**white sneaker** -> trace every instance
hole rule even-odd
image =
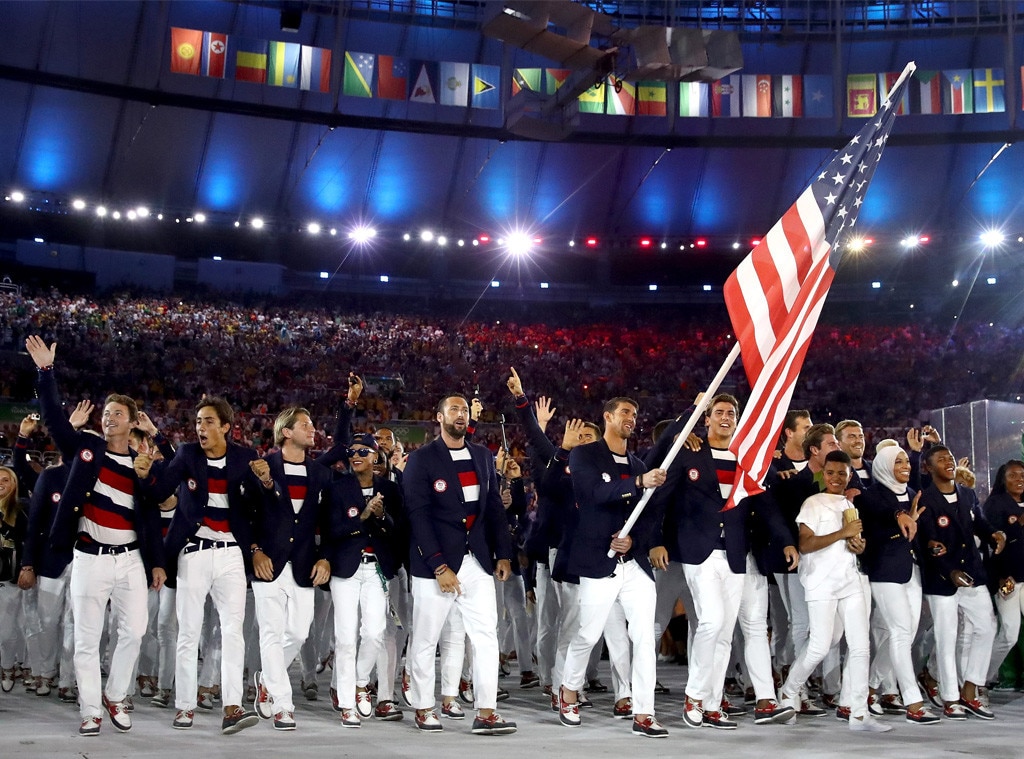
[[[373,715],[373,709],[370,696],[367,690],[356,690],[356,710],[361,718],[371,718]]]
[[[880,733],[892,730],[891,726],[883,723],[869,714],[860,719],[851,716],[849,723],[849,730],[856,731]]]

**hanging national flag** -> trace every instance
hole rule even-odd
[[[888,95],[891,89],[900,76],[900,72],[877,73],[878,85],[878,96],[884,100]],[[903,95],[899,102],[894,104],[897,115],[907,115],[910,111],[910,91],[912,87],[908,85],[903,91]]]
[[[802,77],[798,75],[772,76],[772,91],[773,95],[772,108],[772,116],[779,118],[803,118],[803,100]]]
[[[876,88],[877,82],[874,74],[852,74],[847,76],[847,116],[852,117],[869,117],[874,115],[877,110],[877,92]]]
[[[478,108],[497,109],[500,104],[500,92],[498,86],[500,79],[500,67],[495,65],[473,64],[471,72],[472,80],[471,107]]]
[[[637,114],[645,116],[667,116],[667,88],[665,82],[655,81],[637,82]]]
[[[513,71],[511,95],[514,96],[523,90],[529,90],[537,92],[541,92],[541,80],[543,69],[537,68],[520,68]]]
[[[568,78],[572,73],[571,69],[550,69],[545,69],[545,90],[546,94],[555,94],[558,89]]]
[[[845,249],[844,238],[854,227],[866,192],[895,119],[894,105],[886,100],[877,119],[868,122],[845,148],[840,150],[730,276],[724,288],[724,298],[752,392],[729,449],[738,457],[734,485],[725,509],[733,508],[745,497],[760,493],[796,382],[827,293]],[[900,99],[906,80],[892,94]]]
[[[1005,102],[1004,98],[1005,84],[1004,69],[973,69],[974,96],[974,113],[1000,113],[1005,111]]]
[[[708,84],[701,82],[681,82],[679,86],[679,116],[684,117],[708,117]]]
[[[740,95],[741,83],[741,75],[731,75],[711,84],[710,90],[711,100],[711,116],[716,117],[739,117],[741,113],[741,99]]]
[[[578,110],[582,113],[590,113],[603,114],[604,110],[605,98],[603,90],[606,84],[601,82],[588,89],[578,97],[579,105]]]
[[[200,75],[201,71],[202,48],[204,31],[171,27],[171,72],[181,74]]]
[[[326,93],[330,92],[330,86],[331,80],[330,75],[332,54],[331,50],[303,45],[301,51],[300,74],[300,87],[304,90],[311,90]]]
[[[408,94],[408,87],[409,65],[407,59],[395,57],[390,55],[377,55],[377,97],[394,100],[405,100]]]
[[[771,76],[765,75],[742,75],[743,117],[770,117],[772,113],[772,88]]]
[[[346,51],[343,79],[343,87],[342,91],[344,95],[367,98],[372,97],[372,84],[375,65],[375,54]]]
[[[228,42],[228,35],[219,33],[203,32],[202,74],[206,76],[216,78],[224,78],[226,66]]]
[[[440,95],[439,100],[442,105],[467,107],[469,103],[470,85],[470,63],[442,62],[439,66]]]
[[[831,118],[833,114],[833,79],[831,75],[804,75],[803,80],[803,104],[805,116],[809,118]]]
[[[942,78],[938,70],[919,70],[914,73],[912,84],[908,88],[911,99],[911,112],[921,114],[942,114]]]
[[[606,113],[612,115],[624,115],[631,116],[635,115],[635,85],[615,78],[611,75],[606,82]]]
[[[972,70],[950,70],[942,72],[943,82],[943,112],[947,114],[968,114],[973,112],[973,93]]]
[[[418,103],[437,104],[436,88],[437,76],[437,64],[429,61],[418,61],[413,64],[412,70],[417,73],[409,95],[409,101]]]
[[[277,41],[270,41],[269,46],[267,84],[274,86],[297,88],[299,84],[299,63],[301,48],[300,44]]]
[[[245,81],[257,83],[265,83],[267,70],[267,44],[266,40],[240,39],[237,43],[237,47],[235,59],[235,79],[239,81]]]

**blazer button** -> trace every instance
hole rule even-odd
[[[719,526],[721,528],[725,527],[724,526],[724,523],[720,523]]]
[[[298,524],[299,522],[300,521],[296,518],[294,521],[295,524]]]
[[[462,521],[464,524],[468,521],[466,520],[468,519],[464,518],[463,517]]]
[[[289,538],[289,542],[294,542],[294,538],[292,537],[293,538]]]
[[[80,511],[80,507],[74,507],[73,511],[76,513],[77,513]]]

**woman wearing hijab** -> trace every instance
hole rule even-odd
[[[879,450],[871,468],[875,484],[855,499],[864,527],[866,548],[861,558],[861,564],[871,583],[871,593],[884,624],[887,640],[880,640],[873,668],[872,684],[877,682],[873,671],[893,670],[906,707],[906,721],[915,724],[937,724],[941,719],[926,708],[915,676],[911,648],[916,634],[922,606],[922,584],[915,554],[914,537],[917,529],[918,495],[908,486],[911,470],[909,456],[900,446],[892,445]]]

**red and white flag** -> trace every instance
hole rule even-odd
[[[869,184],[886,143],[909,78],[915,67],[911,62],[884,101],[881,108],[844,149],[840,150],[730,276],[724,287],[725,300],[752,393],[730,447],[737,457],[736,478],[725,511],[736,506],[743,498],[763,492],[763,482],[817,321],[845,247],[840,242],[853,231]]]

